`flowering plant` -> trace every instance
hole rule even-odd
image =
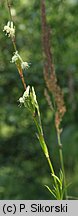
[[[8,37],[14,38],[15,36],[15,26],[14,26],[12,21],[8,21],[7,25],[5,25],[3,31],[7,33],[5,34],[9,36]]]
[[[21,57],[18,51],[17,50],[15,39],[15,27],[13,23],[11,13],[10,6],[7,0],[8,8],[9,8],[10,18],[11,19],[4,27],[3,31],[6,32],[6,35],[11,38],[13,44],[14,50],[14,54],[11,61],[13,64],[14,62],[16,66],[23,84],[24,90],[23,96],[19,98],[20,105],[24,105],[24,106],[29,112],[35,124],[37,131],[37,137],[40,143],[40,145],[47,160],[50,169],[52,180],[53,178],[53,186],[51,190],[48,185],[45,185],[46,187],[53,196],[57,199],[67,199],[67,187],[66,183],[64,167],[62,149],[61,141],[60,136],[61,133],[60,124],[62,120],[64,114],[66,110],[64,104],[63,95],[60,88],[57,83],[57,80],[55,72],[54,65],[51,59],[51,52],[49,44],[49,37],[46,25],[45,7],[44,0],[41,1],[42,22],[43,37],[43,41],[44,55],[46,60],[46,64],[44,64],[44,76],[47,88],[53,96],[55,104],[55,106],[52,105],[48,94],[46,90],[46,95],[47,101],[48,101],[51,108],[55,115],[55,124],[57,133],[59,149],[61,166],[59,174],[59,178],[55,173],[53,165],[50,158],[48,148],[45,141],[44,136],[41,120],[40,112],[39,107],[37,100],[36,95],[34,88],[35,87],[26,86],[26,83],[23,74],[23,70],[27,68],[29,68],[29,64],[26,61],[24,62]]]

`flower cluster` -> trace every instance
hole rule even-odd
[[[17,64],[19,64],[23,70],[29,67],[29,64],[28,63],[23,61],[18,52],[19,51],[16,51],[13,56],[12,59],[12,61],[10,62]],[[4,31],[7,33],[5,34],[9,36],[7,37],[11,37],[13,39],[15,36],[15,27],[12,21],[8,21],[7,25],[5,25],[3,31]]]
[[[14,38],[15,36],[15,26],[14,26],[12,21],[8,21],[7,25],[5,25],[3,31],[7,32],[6,33],[6,36],[7,34],[9,38],[10,37]]]
[[[29,85],[26,89],[26,90],[23,95],[23,96],[19,98],[19,102],[22,104],[24,104],[26,99],[30,96],[30,87]]]
[[[30,113],[33,118],[35,124],[37,128],[38,133],[37,135],[37,139],[38,137],[42,150],[43,148],[44,155],[45,153],[46,158],[49,158],[49,155],[47,147],[44,139],[42,126],[41,121],[40,113],[38,103],[37,101],[35,91],[33,86],[31,89],[29,85],[26,89],[26,90],[23,95],[23,96],[19,98],[20,105],[21,104],[22,104],[28,109]]]
[[[19,54],[18,55],[18,51],[16,51],[13,56],[12,59],[13,60],[10,62],[15,63],[19,60],[22,61],[22,60]]]
[[[22,61],[21,64],[21,66],[23,70],[27,68],[29,68],[29,64],[26,62]]]
[[[23,95],[23,96],[19,98],[19,102],[22,104],[25,104],[23,105],[29,109],[29,110],[33,115],[34,117],[36,110],[39,114],[39,109],[37,101],[35,91],[33,86],[31,89],[29,85],[26,89],[26,90]]]
[[[24,62],[18,53],[18,51],[16,51],[13,56],[12,59],[12,61],[11,62],[16,64],[17,63],[19,62],[21,66],[22,69],[25,69],[29,67],[29,64],[26,62]]]

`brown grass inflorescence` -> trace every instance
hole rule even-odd
[[[57,83],[57,77],[56,77],[54,65],[53,60],[53,54],[51,53],[50,42],[50,31],[47,25],[46,19],[45,4],[45,0],[41,0],[41,7],[42,23],[42,41],[43,45],[44,61],[45,61],[44,64],[44,77],[46,85],[48,89],[52,94],[54,99],[56,108],[55,115],[55,124],[57,131],[58,132],[60,133],[61,132],[60,128],[60,124],[62,120],[64,114],[66,110],[64,103],[62,90],[61,89]]]

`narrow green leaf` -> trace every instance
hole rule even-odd
[[[59,182],[59,185],[61,183],[59,178],[54,174],[50,174]]]
[[[56,196],[53,191],[48,187],[50,186],[45,185],[45,186],[52,195],[56,198]]]

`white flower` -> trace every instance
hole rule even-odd
[[[14,56],[12,58],[12,63],[14,63],[19,59],[18,55],[18,51],[17,50],[14,54]]]
[[[25,101],[26,98],[29,97],[30,90],[30,86],[27,86],[26,90],[23,95],[23,100]]]
[[[20,97],[19,100],[19,101],[22,105],[24,102],[23,97]]]
[[[37,103],[35,91],[33,86],[32,88],[32,91],[34,102]]]
[[[30,88],[30,86],[27,86],[26,90],[23,94],[22,98],[19,99],[19,101],[21,104],[25,104],[23,105],[28,108],[32,113],[34,115],[37,110],[39,116],[39,109],[37,101],[36,96],[34,89],[34,87]]]
[[[30,86],[27,86],[26,90],[23,94],[23,96],[19,98],[19,102],[22,103],[24,103],[26,98],[28,98],[30,95]]]
[[[29,66],[30,65],[26,62],[21,61],[23,62],[21,64],[22,69],[28,68]]]
[[[15,37],[15,26],[13,26],[13,22],[12,21],[8,21],[7,25],[5,25],[3,31],[7,32],[6,33],[7,36],[8,34],[8,37],[13,37],[11,38]]]
[[[23,94],[23,96],[19,98],[19,102],[22,104],[26,102],[24,101],[29,98],[30,94],[30,86],[27,86],[26,90]]]
[[[18,51],[16,51],[13,56],[12,59],[11,63],[12,61],[12,63],[16,63],[17,60],[21,60],[19,61],[22,62],[22,60],[19,54],[18,55]]]
[[[10,62],[15,63],[19,60],[20,64],[22,69],[24,70],[24,69],[29,67],[29,64],[27,62],[23,62],[22,58],[21,57],[18,53],[18,51],[16,51],[13,56],[12,59],[12,61]]]

